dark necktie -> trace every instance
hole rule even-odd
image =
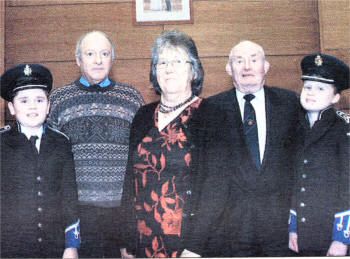
[[[254,108],[251,103],[251,100],[255,98],[256,97],[252,94],[248,94],[244,96],[245,101],[244,112],[244,119],[243,123],[244,131],[249,149],[253,160],[256,165],[256,166],[259,170],[261,165],[260,160],[259,145],[258,138],[258,134],[256,118],[255,112]]]
[[[29,140],[36,152],[37,154],[38,152],[38,151],[36,147],[36,142],[38,138],[38,136],[31,136],[29,139]]]

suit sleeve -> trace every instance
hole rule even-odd
[[[293,168],[292,172],[293,172],[291,185],[292,185],[290,213],[289,212],[288,227],[288,231],[291,232],[297,233],[297,207],[296,196],[298,192],[297,187],[297,168],[298,158],[297,156],[298,152],[298,148],[301,148],[299,142],[302,142],[300,138],[304,138],[304,128],[303,126],[305,122],[305,115],[303,111],[298,98],[297,97],[296,105],[297,117],[295,135],[293,135],[293,139],[291,141],[291,154],[293,154],[291,158],[291,167]]]
[[[339,179],[341,182],[340,184],[341,188],[339,196],[340,201],[339,202],[341,206],[341,210],[335,212],[334,219],[332,234],[332,239],[338,241],[342,242],[345,244],[350,245],[350,190],[350,178],[349,174],[350,170],[349,164],[350,134],[350,128],[349,124],[346,124],[346,130],[342,135],[342,140],[339,144],[340,148],[339,155],[340,158],[339,167],[341,178]],[[346,138],[344,141],[344,134]]]
[[[78,216],[78,199],[76,178],[73,155],[71,150],[71,146],[68,141],[67,141],[62,144],[63,156],[62,160],[64,164],[63,166],[62,179],[62,188],[61,192],[63,197],[62,201],[62,205],[64,213],[65,232],[66,248],[72,247],[79,248],[81,240],[80,237],[80,226]]]
[[[224,130],[225,117],[219,116],[225,112],[220,113],[218,108],[211,106],[205,106],[204,100],[202,105],[206,108],[203,113],[205,118],[200,118],[199,128],[202,129],[201,134],[194,136],[200,144],[198,144],[199,147],[197,161],[194,167],[195,172],[198,176],[196,180],[197,187],[193,189],[198,193],[196,200],[196,205],[189,223],[185,232],[183,243],[185,249],[200,255],[205,256],[212,253],[211,249],[215,247],[208,247],[209,239],[211,244],[217,242],[221,242],[217,238],[217,224],[222,221],[222,216],[228,200],[230,189],[230,177],[227,172],[233,172],[225,166],[229,166],[226,162],[233,159],[225,159],[225,154],[230,153],[223,137],[228,135],[228,132]],[[192,161],[195,162],[194,156]]]

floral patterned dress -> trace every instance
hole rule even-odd
[[[158,130],[158,105],[155,110],[154,117],[154,125],[138,146],[134,156],[135,207],[136,211],[138,241],[136,257],[176,257],[181,244],[181,227],[183,210],[186,192],[189,188],[190,181],[189,179],[191,158],[190,149],[190,145],[184,133],[184,125],[189,119],[198,107],[202,99],[199,99],[190,105],[161,131]]]

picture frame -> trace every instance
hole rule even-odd
[[[172,24],[193,23],[193,15],[192,0],[133,0],[133,25],[151,25],[168,24]]]

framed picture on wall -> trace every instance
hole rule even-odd
[[[192,6],[192,0],[133,0],[133,21],[134,25],[145,25],[168,24],[193,23]]]

